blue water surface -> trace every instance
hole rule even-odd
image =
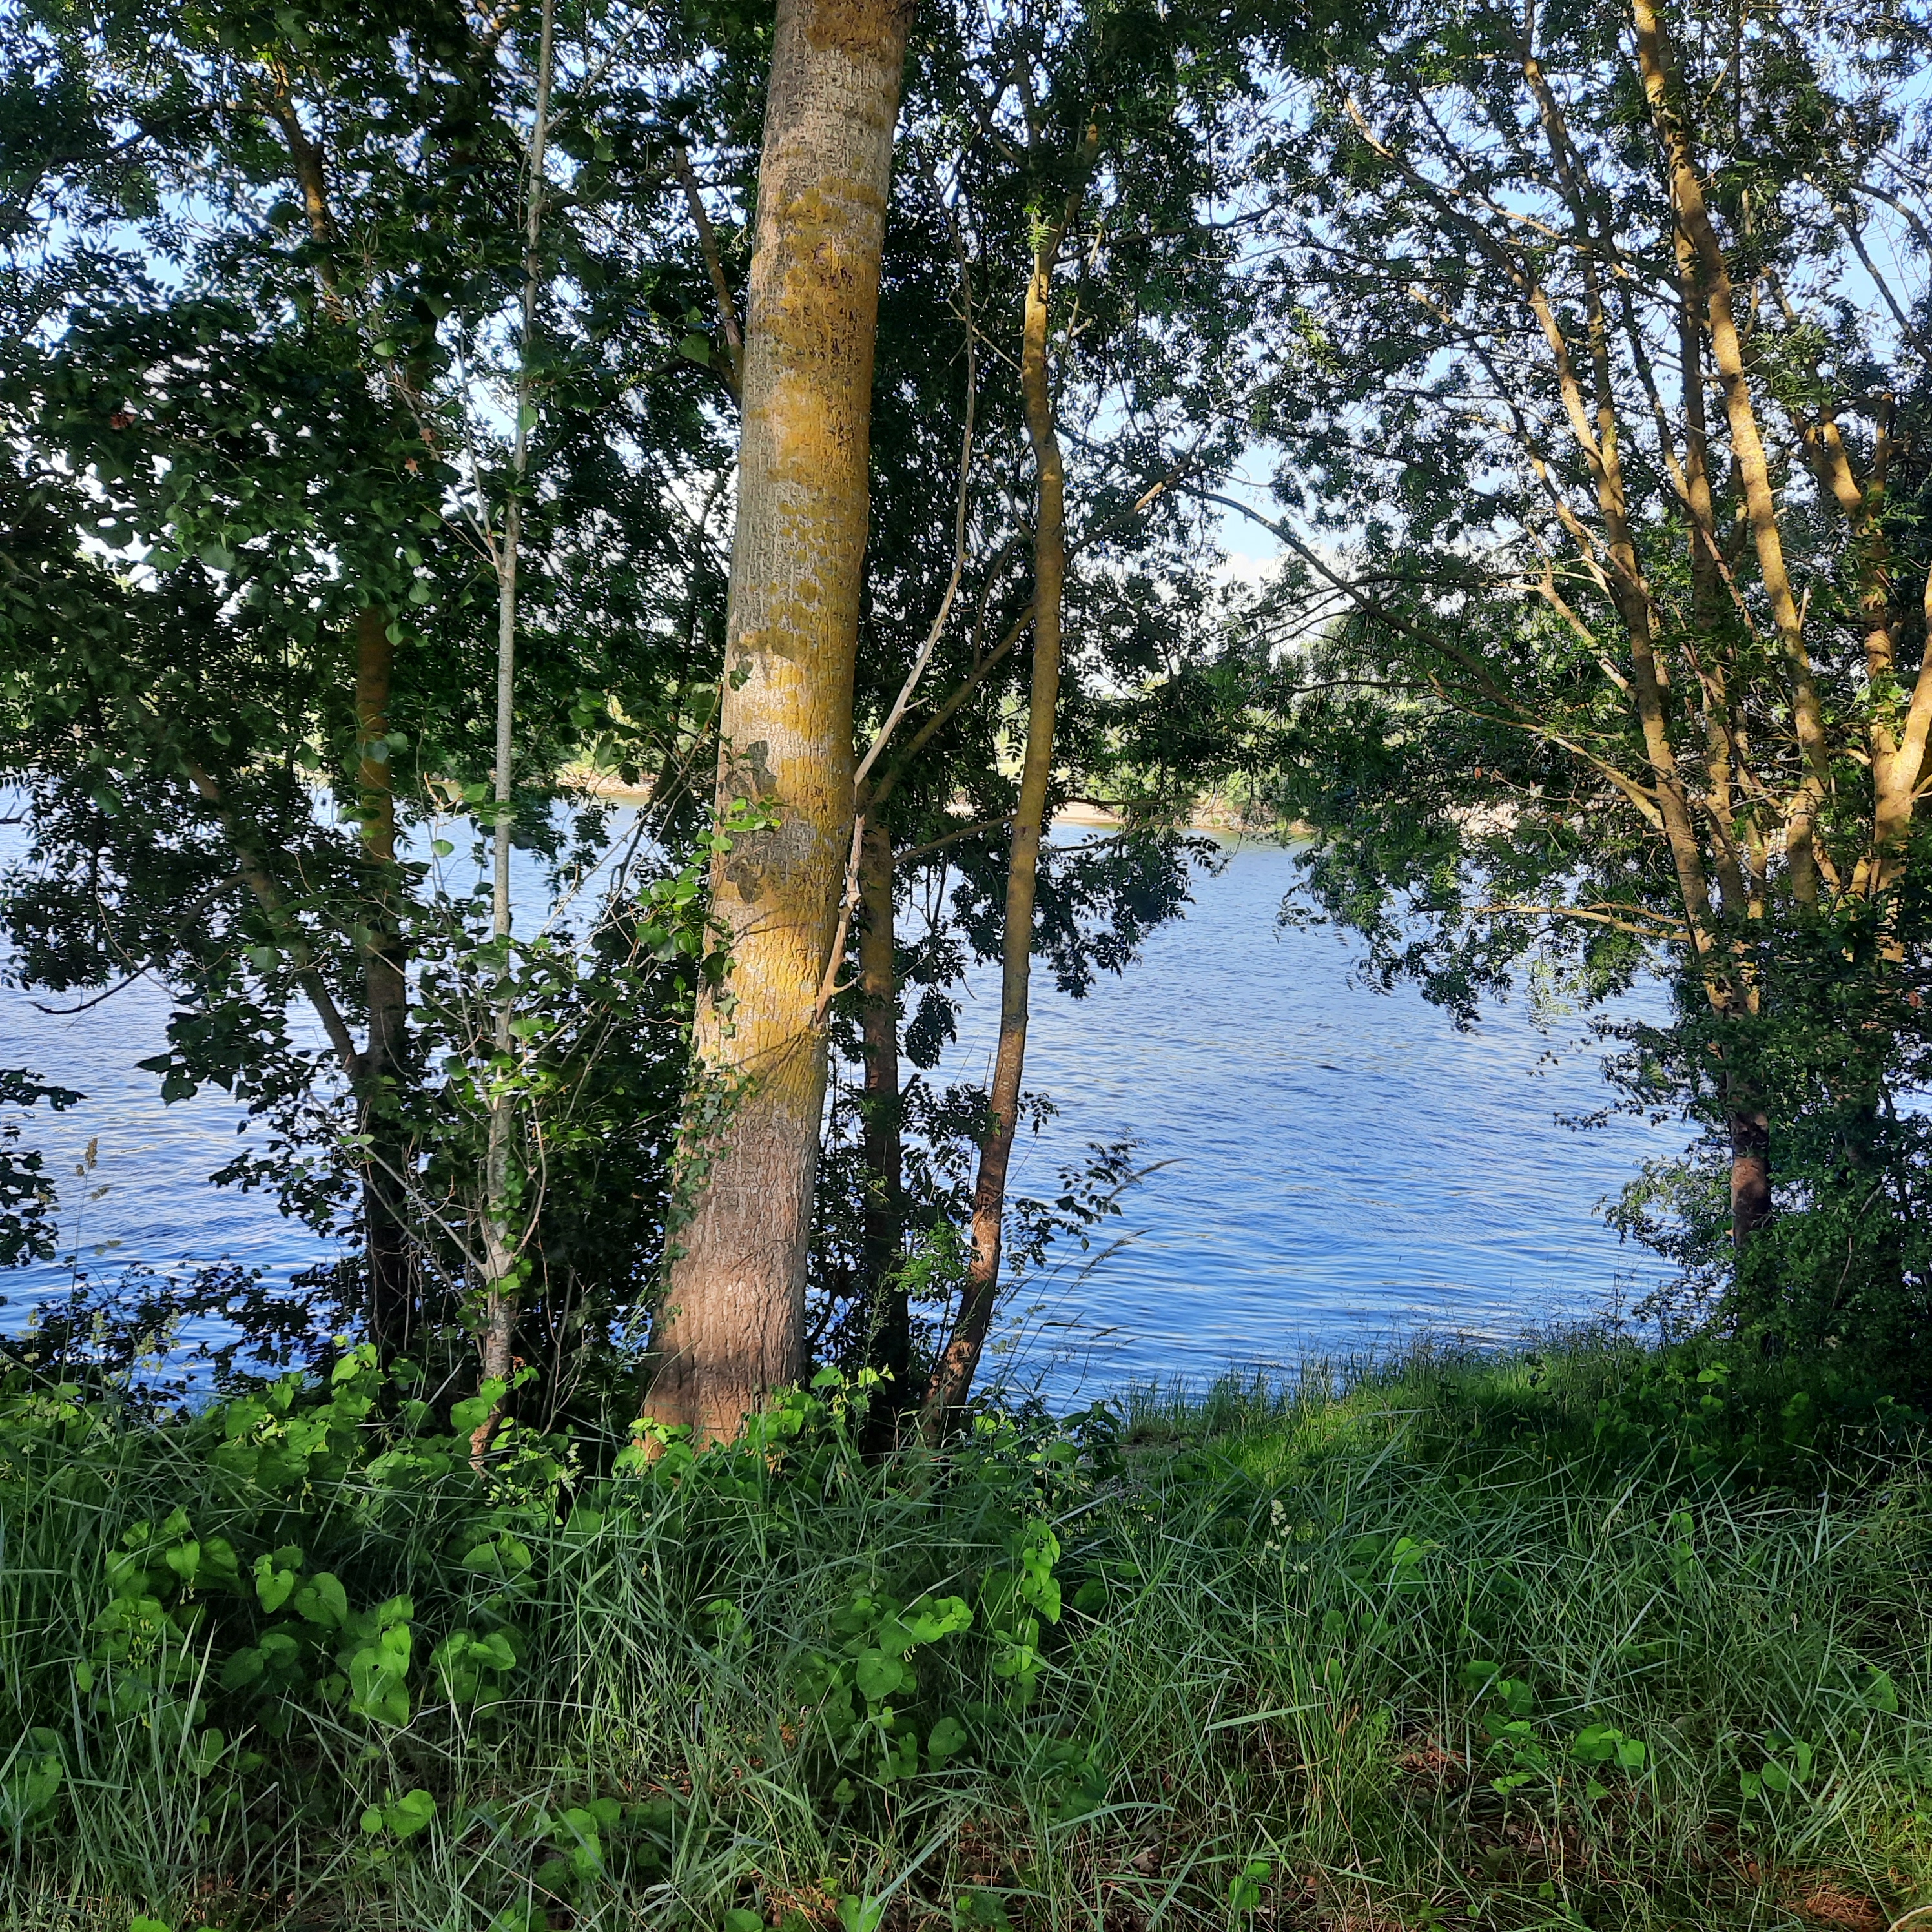
[[[1308,1357],[1376,1349],[1429,1332],[1496,1341],[1628,1306],[1664,1272],[1655,1256],[1622,1245],[1595,1211],[1646,1160],[1681,1151],[1685,1130],[1620,1116],[1587,1132],[1558,1123],[1601,1110],[1610,1096],[1587,1016],[1540,1031],[1521,1000],[1490,1009],[1469,1034],[1409,988],[1386,994],[1352,982],[1359,945],[1327,928],[1280,928],[1276,914],[1298,874],[1292,850],[1249,842],[1234,847],[1222,872],[1198,880],[1189,916],[1150,938],[1141,964],[1076,1001],[1048,988],[1034,999],[1027,1082],[1058,1102],[1058,1118],[1016,1151],[1012,1186],[1042,1196],[1092,1142],[1137,1139],[1139,1162],[1155,1169],[1128,1192],[1108,1252],[1069,1258],[1032,1290],[1018,1292],[1010,1330],[1062,1397],[1084,1386],[1202,1377],[1234,1366],[1292,1369]],[[948,1072],[985,1081],[998,1027],[998,982],[980,976]],[[1661,991],[1646,987],[1617,1009],[1662,1014]]]
[[[1149,1174],[1127,1193],[1106,1244],[1019,1287],[1005,1334],[1004,1362],[1062,1400],[1125,1379],[1204,1378],[1234,1366],[1292,1366],[1305,1354],[1377,1346],[1428,1329],[1499,1338],[1632,1300],[1659,1272],[1653,1258],[1621,1246],[1594,1211],[1648,1157],[1678,1150],[1684,1132],[1622,1118],[1588,1134],[1556,1124],[1604,1102],[1594,1045],[1548,1055],[1585,1031],[1580,1020],[1545,1036],[1518,1003],[1494,1010],[1468,1034],[1410,991],[1383,994],[1351,982],[1352,946],[1328,930],[1277,929],[1276,912],[1294,875],[1291,851],[1250,842],[1198,883],[1188,916],[1151,938],[1142,962],[1076,1002],[1045,985],[1036,992],[1027,1085],[1054,1099],[1059,1114],[1017,1150],[1014,1186],[1044,1194],[1093,1142],[1135,1139]],[[108,1281],[135,1263],[165,1273],[229,1259],[282,1282],[326,1252],[266,1196],[206,1186],[249,1130],[241,1110],[213,1090],[168,1107],[136,1060],[160,1051],[169,1004],[161,988],[140,982],[84,1013],[47,1015],[20,989],[0,988],[0,1060],[84,1091],[86,1102],[64,1115],[32,1118],[28,1143],[44,1149],[62,1192],[63,1261],[0,1274],[0,1326],[17,1328],[35,1302],[64,1289],[76,1267]],[[997,980],[976,974],[948,1076],[984,1079],[997,1022]]]

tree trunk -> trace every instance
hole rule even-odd
[[[1689,245],[1707,308],[1707,326],[1731,434],[1732,457],[1765,589],[1792,683],[1792,722],[1806,775],[1786,817],[1786,854],[1795,897],[1804,907],[1818,904],[1821,873],[1830,877],[1830,860],[1817,844],[1817,820],[1829,789],[1831,776],[1821,703],[1804,636],[1804,616],[1790,579],[1770,469],[1757,423],[1727,262],[1709,211],[1689,130],[1676,98],[1679,86],[1667,30],[1655,0],[1631,0],[1640,69],[1646,98],[1666,152],[1677,220]]]
[[[1021,371],[1028,428],[1036,459],[1038,496],[1034,542],[1034,650],[1026,744],[1009,860],[1003,940],[1001,1010],[988,1130],[982,1148],[974,1199],[972,1252],[955,1327],[926,1393],[925,1425],[928,1441],[942,1439],[970,1393],[996,1304],[1005,1193],[1018,1114],[1028,1027],[1030,976],[1038,862],[1052,766],[1061,653],[1061,616],[1066,562],[1064,460],[1054,423],[1048,350],[1052,276],[1065,220],[1039,244],[1026,298]]]
[[[1773,1215],[1768,1120],[1761,1112],[1732,1114],[1728,1122],[1732,1153],[1730,1186],[1732,1235],[1735,1259],[1741,1264],[1751,1238],[1769,1225]]]
[[[904,1287],[896,1277],[903,1234],[902,1156],[895,934],[894,856],[889,830],[873,818],[864,829],[860,876],[861,926],[860,938],[861,1018],[865,1066],[862,1112],[865,1178],[862,1232],[869,1361],[889,1378],[886,1397],[876,1406],[887,1419],[908,1406],[911,1365],[909,1311]]]
[[[499,595],[494,787],[492,933],[499,952],[494,1004],[492,1096],[487,1124],[482,1234],[485,1273],[478,1345],[478,1393],[496,1388],[490,1408],[472,1434],[472,1464],[480,1471],[512,1382],[524,1246],[534,1229],[528,1222],[513,1238],[508,1218],[512,1150],[522,1124],[507,1070],[514,1064],[512,879],[518,602],[523,488],[526,478],[538,354],[538,304],[556,0],[542,0],[534,112],[527,148],[520,338],[511,454],[512,482],[493,552]]]
[[[796,1381],[801,1365],[805,1277],[826,1074],[826,1044],[815,1012],[833,936],[852,820],[854,663],[867,520],[870,402],[884,219],[910,10],[904,0],[779,0],[761,160],[742,385],[742,422],[720,724],[719,812],[745,800],[777,821],[734,837],[712,866],[712,910],[729,936],[728,985],[701,1000],[694,1041],[695,1079],[684,1138],[687,1203],[674,1238],[646,1408],[662,1424],[690,1425],[699,1441],[734,1436],[770,1390]]]
[[[367,886],[363,956],[368,1029],[356,1084],[359,1132],[370,1138],[362,1185],[366,1256],[368,1332],[385,1362],[406,1352],[416,1311],[400,1174],[406,1157],[387,1102],[389,1089],[400,1076],[407,1048],[408,998],[396,862],[396,820],[388,717],[394,653],[386,611],[370,607],[359,615],[355,700],[358,739],[358,814]]]

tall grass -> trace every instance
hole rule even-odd
[[[488,1488],[427,1446],[250,1464],[215,1417],[166,1426],[16,1394],[0,1444],[0,1682],[4,1924],[24,1928],[332,1927],[376,1928],[903,1927],[1684,1927],[1883,1926],[1932,1894],[1932,1485],[1910,1444],[1840,1442],[1755,1481],[1714,1451],[1713,1388],[1626,1349],[1582,1343],[1498,1360],[1416,1354],[1378,1370],[1182,1395],[1144,1390],[1067,1430],[991,1420],[952,1454],[869,1465],[848,1448],[836,1395],[801,1401],[764,1445],[589,1476],[530,1445]],[[284,1690],[222,1687],[235,1654],[292,1617],[251,1580],[256,1556],[289,1544],[340,1580],[355,1630],[322,1629]],[[411,1646],[400,1705],[334,1660],[380,1645],[374,1606],[405,1595]],[[159,1622],[132,1612],[124,1537],[180,1509]],[[507,1668],[431,1664],[437,1646],[502,1632]],[[238,1589],[218,1576],[218,1537],[235,1546]]]

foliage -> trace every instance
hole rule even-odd
[[[692,43],[598,6],[564,9],[551,166],[561,189],[542,248],[541,344],[512,340],[522,250],[496,182],[515,169],[535,58],[534,30],[412,4],[313,23],[253,8],[28,7],[8,20],[4,102],[14,209],[0,404],[9,431],[0,683],[5,773],[26,794],[30,832],[4,886],[12,977],[54,989],[109,988],[146,972],[173,995],[168,1036],[135,1051],[170,1102],[215,1083],[243,1102],[266,1132],[216,1180],[272,1189],[316,1231],[353,1242],[332,1299],[358,1327],[370,1321],[382,1222],[400,1226],[416,1342],[460,1348],[466,1322],[479,1072],[517,1087],[532,1238],[529,1350],[562,1401],[585,1342],[635,1322],[663,1225],[666,1149],[702,911],[685,761],[698,754],[715,692],[702,659],[722,580],[712,514],[729,463],[700,322],[710,298],[684,206],[663,192],[680,113],[717,140],[721,168],[742,165],[746,97],[735,78],[693,91]],[[520,357],[538,364],[521,602],[514,837],[529,856],[513,963],[450,856],[490,824],[486,688],[494,682],[496,588],[488,558],[506,484],[503,385]],[[480,987],[502,976],[527,1006],[507,1068],[478,1040]],[[652,789],[648,826],[559,794],[592,772]]]
[[[0,1122],[0,1268],[52,1256],[57,1235],[56,1193],[44,1172],[44,1156],[35,1150],[20,1147],[25,1126],[17,1114],[44,1102],[55,1112],[75,1106],[85,1096],[71,1090],[46,1084],[26,1069],[0,1069],[0,1107],[9,1110]]]
[[[1286,568],[1258,598],[1255,623],[1298,638],[1280,687],[1301,730],[1282,805],[1318,830],[1311,890],[1369,938],[1378,971],[1407,975],[1465,1016],[1526,951],[1546,946],[1592,992],[1622,983],[1648,946],[1725,940],[1772,902],[1868,896],[1886,806],[1874,795],[1921,658],[1919,458],[1904,420],[1924,379],[1917,337],[1895,320],[1922,297],[1864,267],[1883,220],[1908,220],[1890,170],[1924,134],[1895,76],[1923,60],[1922,22],[1882,5],[1831,23],[1776,8],[1749,26],[1685,20],[1667,50],[1725,262],[1746,364],[1735,383],[1716,367],[1710,261],[1692,273],[1662,111],[1646,107],[1635,38],[1622,13],[1440,8],[1394,8],[1371,40],[1336,35],[1329,68],[1275,152],[1274,310],[1281,347],[1268,410]],[[1784,872],[1815,810],[1823,886]],[[1746,511],[1744,450],[1754,437],[1768,451],[1767,494]],[[1774,563],[1808,589],[1802,611],[1774,617]],[[1892,257],[1909,278],[1925,272],[1916,241]],[[1822,739],[1800,751],[1814,706]]]
[[[1925,886],[1915,871],[1879,904],[1840,908],[1834,916],[1771,920],[1754,941],[1753,968],[1761,988],[1759,1012],[1746,1022],[1713,1011],[1695,973],[1678,985],[1670,1024],[1622,1024],[1610,1030],[1627,1045],[1610,1066],[1629,1107],[1679,1108],[1706,1126],[1709,1138],[1685,1162],[1658,1164],[1626,1190],[1612,1220],[1679,1262],[1683,1272],[1657,1304],[1668,1326],[1708,1320],[1750,1348],[1819,1355],[1912,1402],[1932,1394],[1932,1250],[1927,1246],[1928,1160],[1932,1160],[1932,1127],[1922,1108],[1932,1057]],[[1778,1214],[1735,1268],[1721,1199],[1726,1076],[1747,1082],[1768,1117],[1772,1159],[1783,1183]]]

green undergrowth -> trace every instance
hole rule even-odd
[[[988,1414],[948,1454],[869,1462],[853,1448],[855,1393],[829,1374],[764,1418],[745,1445],[694,1455],[675,1437],[566,1444],[502,1432],[484,1476],[468,1467],[460,1413],[445,1437],[352,1355],[326,1387],[294,1381],[171,1420],[15,1378],[0,1394],[0,1923],[39,1932],[340,1927],[345,1932],[534,1932],[534,1928],[1703,1928],[1885,1925],[1932,1897],[1932,1488],[1912,1412],[1775,1364],[1752,1370],[1586,1340],[1499,1358],[1430,1353],[1281,1388],[1222,1384],[1199,1399],[1144,1392],[1060,1423]]]

